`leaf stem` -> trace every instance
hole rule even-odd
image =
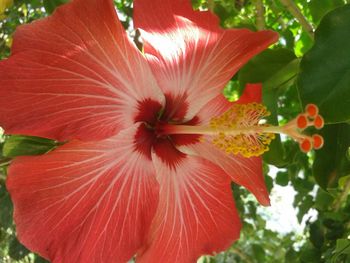
[[[291,0],[280,0],[280,1],[285,7],[298,21],[307,34],[309,35],[311,39],[314,39],[314,30],[312,26],[295,3]]]

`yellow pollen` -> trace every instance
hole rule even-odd
[[[210,127],[217,130],[217,135],[212,137],[212,143],[220,149],[229,154],[239,154],[245,157],[259,156],[269,150],[269,145],[276,136],[272,133],[268,133],[263,131],[262,127],[267,127],[267,125],[260,123],[263,118],[269,116],[270,113],[263,104],[253,103],[247,104],[234,104],[230,109],[220,116],[212,118],[210,122]],[[232,130],[237,130],[237,133],[233,133]]]
[[[317,134],[310,135],[304,130],[313,127],[320,130],[325,123],[321,115],[318,114],[318,107],[314,104],[308,104],[304,113],[300,114],[295,118],[291,120],[283,126],[273,126],[263,123],[262,120],[270,114],[262,104],[254,103],[248,104],[233,104],[231,108],[220,116],[212,118],[208,126],[168,124],[163,124],[157,127],[157,132],[162,135],[179,134],[192,134],[205,135],[206,139],[210,139],[215,146],[227,153],[236,155],[239,154],[247,158],[260,155],[269,150],[269,145],[275,137],[275,134],[286,134],[300,144],[300,148],[303,152],[307,152],[313,149],[321,149],[324,143],[323,137]]]

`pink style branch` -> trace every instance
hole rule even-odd
[[[267,30],[255,32],[245,29],[220,29],[217,17],[208,11],[194,11],[189,0],[134,0],[134,26],[140,30],[145,52],[140,52],[126,34],[116,14],[112,0],[73,0],[59,8],[50,16],[18,28],[15,34],[10,58],[0,61],[0,124],[7,133],[42,137],[65,142],[45,155],[16,157],[8,169],[7,186],[14,205],[14,218],[19,239],[26,247],[54,263],[95,263],[126,262],[135,256],[138,263],[195,262],[202,254],[213,254],[226,249],[239,238],[241,225],[231,192],[231,181],[241,185],[252,192],[261,204],[267,206],[270,202],[263,175],[261,154],[267,151],[275,133],[284,133],[296,140],[304,152],[322,147],[323,139],[319,135],[307,136],[302,130],[312,125],[320,129],[324,121],[313,104],[306,106],[306,112],[282,127],[269,126],[263,120],[269,113],[261,103],[261,84],[248,84],[239,100],[232,103],[227,101],[221,93],[225,85],[248,60],[278,40],[277,33]]]

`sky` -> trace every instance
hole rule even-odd
[[[302,233],[305,226],[306,220],[316,218],[318,212],[314,209],[311,209],[308,214],[305,215],[301,223],[298,222],[297,215],[297,210],[293,206],[294,197],[296,192],[291,185],[284,186],[280,186],[275,184],[270,195],[271,202],[271,206],[267,207],[258,206],[258,212],[267,220],[266,225],[267,228],[277,232],[285,234],[290,232],[294,232],[300,234]],[[274,178],[279,170],[271,165],[269,175]]]

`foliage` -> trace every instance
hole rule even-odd
[[[233,184],[236,203],[244,223],[241,239],[228,250],[213,257],[202,257],[199,261],[206,262],[349,262],[350,257],[350,159],[350,59],[349,45],[350,41],[350,1],[339,0],[192,0],[193,6],[199,9],[210,9],[220,17],[220,22],[223,28],[245,27],[255,30],[265,28],[272,29],[280,33],[280,40],[275,46],[252,59],[230,82],[223,93],[231,100],[236,99],[245,83],[263,82],[263,101],[271,112],[269,122],[274,123],[284,123],[299,114],[306,104],[312,102],[318,104],[327,124],[322,131],[325,141],[324,149],[306,155],[301,153],[296,142],[283,138],[278,138],[271,144],[270,151],[264,155],[266,181],[271,192],[274,187],[292,187],[296,192],[293,205],[298,212],[298,221],[307,223],[301,233],[279,233],[266,227],[267,213],[259,211],[257,203],[247,191]],[[15,229],[12,219],[12,204],[5,186],[6,168],[13,157],[23,155],[42,154],[53,149],[58,143],[49,140],[31,137],[17,136],[2,136],[1,144],[0,166],[2,170],[0,177],[0,262],[46,262],[25,249],[15,238]],[[63,4],[66,0],[22,0],[8,1],[0,0],[0,59],[9,55],[13,34],[17,26],[50,14],[58,5]],[[131,26],[132,0],[114,0],[124,25],[128,30]],[[294,4],[297,8],[304,21],[291,9]],[[276,176],[272,176],[273,166],[278,167],[279,171]],[[315,218],[309,218],[309,211],[317,211]],[[309,30],[316,27],[315,36]]]

